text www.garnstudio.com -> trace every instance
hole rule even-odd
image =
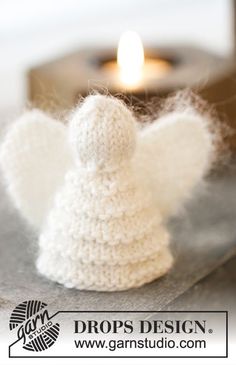
[[[169,340],[165,337],[161,337],[161,338],[157,340],[151,339],[146,338],[137,340],[133,339],[120,340],[76,340],[74,341],[76,349],[108,349],[109,351],[113,351],[121,349],[140,349],[144,348],[149,349],[161,349],[165,348],[168,349],[179,348],[198,349],[202,349],[206,348],[206,340],[181,340],[177,341],[173,340]]]

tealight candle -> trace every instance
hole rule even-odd
[[[133,31],[127,31],[121,35],[117,52],[117,60],[108,61],[103,63],[102,69],[111,77],[118,88],[120,87],[132,91],[147,86],[150,81],[164,77],[171,69],[173,67],[169,61],[156,57],[145,57],[143,45],[141,39],[137,33]]]
[[[121,37],[117,48],[97,48],[83,49],[30,70],[29,77],[29,96],[33,105],[53,112],[64,111],[76,105],[81,96],[86,96],[92,90],[96,90],[114,95],[118,95],[126,101],[142,105],[153,98],[167,95],[182,88],[202,87],[202,81],[207,80],[210,85],[210,80],[214,81],[221,70],[222,60],[200,49],[192,47],[176,46],[144,48],[141,40],[138,34],[132,31],[126,31]]]

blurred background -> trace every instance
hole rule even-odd
[[[115,0],[59,0],[0,0],[0,43],[1,47],[0,68],[0,113],[7,112],[14,110],[18,110],[24,106],[29,92],[29,84],[27,76],[30,69],[40,66],[48,62],[89,47],[116,47],[121,34],[129,28],[139,33],[145,47],[189,46],[204,50],[215,56],[228,60],[234,52],[234,9],[232,0]],[[194,75],[206,85],[208,76]]]
[[[74,106],[80,95],[84,96],[94,88],[99,90],[103,87],[113,94],[126,93],[136,96],[145,102],[155,96],[166,97],[169,93],[184,88],[193,88],[216,109],[220,118],[229,124],[233,132],[227,139],[232,150],[236,151],[236,140],[234,131],[236,126],[235,28],[235,0],[229,0],[97,0],[0,0],[0,119],[7,123],[16,117],[26,105],[40,107],[48,111],[54,110],[57,114]],[[143,45],[146,62],[151,49],[151,61],[164,60],[171,67],[167,72],[163,72],[163,64],[147,67],[148,80],[141,81],[137,89],[130,90],[117,81],[119,77],[116,65],[116,53],[120,37],[126,30],[133,30],[139,35]],[[133,48],[128,46],[127,60],[135,59]]]

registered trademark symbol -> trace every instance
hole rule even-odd
[[[210,329],[209,328],[208,333],[212,334],[214,332],[212,331],[214,330]]]

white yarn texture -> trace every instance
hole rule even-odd
[[[68,127],[46,116],[42,112],[36,111],[28,112],[17,121],[7,134],[1,148],[1,164],[9,193],[16,206],[26,219],[39,230],[39,255],[36,263],[39,272],[49,278],[66,286],[81,289],[104,291],[114,291],[137,287],[149,282],[163,275],[171,268],[173,260],[169,247],[169,236],[164,225],[165,219],[176,211],[191,194],[194,188],[202,179],[210,166],[213,152],[212,138],[204,118],[193,111],[168,114],[141,130],[138,128],[134,117],[124,104],[114,98],[98,95],[88,97],[74,112]]]

